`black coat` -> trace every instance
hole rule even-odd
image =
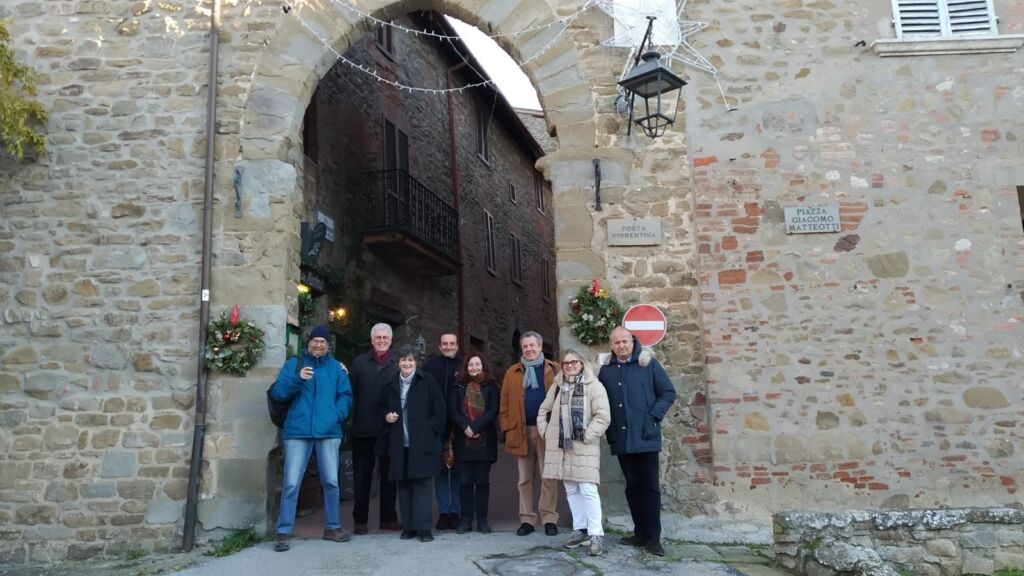
[[[456,462],[495,462],[497,458],[497,431],[496,422],[500,405],[500,397],[497,385],[492,379],[482,383],[481,389],[485,402],[485,412],[473,422],[468,419],[465,409],[466,386],[460,382],[456,384],[449,398],[448,409],[449,421],[453,429],[453,449]],[[474,432],[483,433],[485,438],[484,446],[475,446],[467,445],[468,439],[463,432],[468,425]]]
[[[372,438],[381,434],[385,425],[384,414],[381,410],[381,395],[387,384],[398,375],[397,359],[393,350],[389,352],[387,361],[382,365],[375,360],[373,351],[357,356],[350,367],[349,374],[353,395],[352,418],[351,432],[353,437]]]
[[[386,454],[390,460],[389,480],[433,478],[440,464],[445,428],[445,405],[437,384],[430,375],[417,371],[409,388],[405,409],[409,436],[408,470],[404,457],[403,409],[401,403],[401,387],[398,374],[385,387],[380,410],[385,433],[378,440],[378,451]],[[385,413],[394,411],[400,416],[395,423],[390,424],[383,420]]]
[[[459,354],[450,359],[439,354],[431,357],[426,360],[423,365],[423,372],[432,376],[436,381],[444,399],[447,405],[453,390],[457,383],[457,373],[461,368],[462,362],[462,358]],[[448,431],[451,432],[451,423],[449,420],[448,425]]]
[[[634,347],[630,358],[621,364],[612,353],[607,364],[601,367],[598,378],[607,391],[611,413],[611,423],[606,433],[612,455],[651,452],[660,452],[662,443],[661,422],[676,398],[676,391],[666,372],[648,349],[643,349],[634,336]]]

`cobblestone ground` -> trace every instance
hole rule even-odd
[[[618,544],[618,535],[608,534],[605,555],[591,558],[585,550],[569,551],[560,547],[567,534],[563,533],[556,537],[547,537],[536,533],[527,537],[518,537],[510,533],[456,535],[449,533],[437,534],[435,542],[402,541],[394,534],[359,537],[348,543],[334,543],[311,539],[294,541],[290,552],[275,554],[269,541],[227,557],[213,558],[199,550],[190,554],[154,555],[132,561],[61,565],[40,570],[0,568],[2,576],[66,576],[84,574],[96,576],[172,574],[176,576],[219,576],[227,574],[281,576],[357,574],[361,576],[442,573],[448,576],[478,575],[514,576],[540,574],[548,576],[662,574],[684,574],[691,576],[786,576],[772,566],[770,548],[754,545],[709,545],[665,540],[667,556],[660,559],[643,551]]]

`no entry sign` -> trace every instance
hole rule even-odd
[[[660,342],[666,334],[667,326],[667,321],[663,312],[655,306],[648,304],[639,304],[632,307],[624,314],[623,326],[632,333],[643,346],[653,346]]]

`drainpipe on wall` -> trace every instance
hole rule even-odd
[[[450,167],[454,208],[456,216],[457,248],[457,258],[459,262],[457,277],[458,318],[459,343],[465,343],[465,314],[464,291],[463,240],[461,229],[461,216],[459,182],[457,164],[457,150],[455,130],[454,97],[452,90],[452,73],[467,65],[467,61],[463,61],[448,68],[446,75],[447,101],[449,128],[450,154]]]
[[[194,546],[199,490],[201,479],[205,433],[207,382],[207,371],[205,365],[205,347],[209,317],[211,262],[211,242],[213,218],[214,154],[218,68],[220,0],[212,0],[210,20],[209,54],[210,52],[206,125],[205,130],[206,143],[201,268],[201,288],[194,428],[182,547],[185,552],[191,551]]]

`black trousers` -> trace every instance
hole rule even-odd
[[[466,521],[487,521],[489,497],[489,476],[492,463],[488,462],[457,462],[460,486],[460,519]]]
[[[354,493],[353,519],[355,524],[366,524],[368,520],[369,504],[375,461],[378,468],[380,482],[379,503],[379,520],[382,524],[398,522],[398,515],[396,509],[396,484],[387,480],[389,469],[389,460],[386,456],[376,457],[374,449],[377,438],[373,437],[368,438],[356,437],[353,441],[353,455]]]
[[[659,475],[659,451],[618,455],[618,459],[625,479],[625,494],[635,528],[633,533],[647,541],[658,541],[661,535],[661,499]]]
[[[433,500],[433,477],[411,479],[405,478],[397,482],[398,499],[401,512],[402,531],[412,531],[421,532],[430,531],[431,527]],[[408,448],[404,448],[405,463],[404,470],[408,471]]]

